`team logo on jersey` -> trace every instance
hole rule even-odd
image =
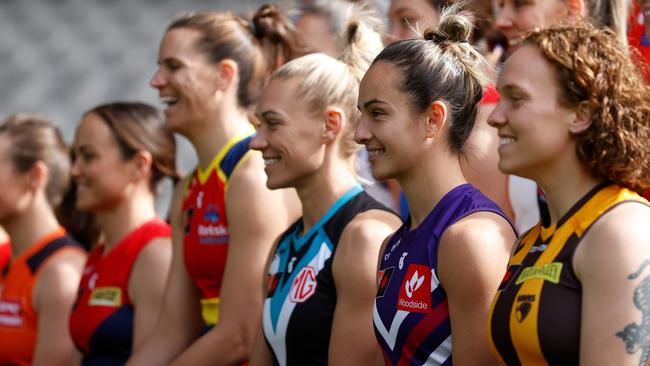
[[[427,313],[431,311],[431,271],[429,267],[425,265],[414,264],[410,264],[407,271],[399,293],[397,306],[398,310],[402,310],[410,312]]]
[[[548,245],[546,244],[541,244],[539,245],[534,245],[530,248],[529,253],[541,253],[545,251],[547,249]]]
[[[24,321],[23,320],[22,308],[21,304],[20,299],[16,299],[2,298],[0,301],[0,326],[15,328],[19,328],[22,327]]]
[[[388,260],[393,252],[401,242],[401,238],[399,238],[390,248],[390,250],[384,250],[388,252],[384,255],[384,261]]]
[[[518,285],[526,281],[533,279],[540,279],[548,281],[555,284],[559,283],[563,264],[559,262],[554,262],[538,266],[528,267],[522,270],[515,283]]]
[[[121,289],[117,287],[100,287],[93,290],[90,295],[89,299],[88,304],[92,306],[101,306],[118,307],[122,305],[122,298]]]
[[[209,204],[205,211],[204,217],[204,221],[209,222],[213,224],[216,224],[219,218],[219,215],[217,205],[213,204]]]
[[[394,271],[394,267],[390,267],[385,269],[378,271],[377,280],[378,278],[378,290],[376,296],[377,297],[383,297],[386,291],[386,290],[391,278]]]
[[[521,324],[530,312],[532,305],[535,300],[535,295],[519,295],[517,298],[517,302],[518,304],[516,308],[516,318]]]
[[[400,270],[403,269],[404,261],[405,258],[408,254],[408,252],[403,252],[401,257],[400,258],[398,263],[398,267]]]
[[[522,264],[514,264],[509,266],[503,278],[499,287],[498,288],[499,291],[502,291],[506,289],[510,284],[516,276],[521,268]]]
[[[302,303],[306,301],[315,293],[317,285],[316,278],[316,273],[313,267],[308,266],[301,269],[296,276],[292,284],[290,292],[290,298],[293,303]]]

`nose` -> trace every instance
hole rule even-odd
[[[497,29],[502,32],[506,31],[511,28],[512,28],[514,24],[513,19],[513,11],[511,6],[507,4],[501,5],[497,4],[493,4],[493,11],[495,19],[494,24]]]
[[[489,115],[487,119],[487,122],[491,127],[498,128],[504,125],[505,125],[506,121],[505,114],[503,110],[503,103],[501,100]]]
[[[355,131],[354,139],[356,143],[364,145],[368,143],[372,138],[372,134],[369,128],[368,123],[365,118],[362,117],[359,122]]]
[[[153,88],[158,89],[162,88],[165,84],[165,79],[162,71],[161,68],[158,68],[152,77],[150,81],[150,86]]]
[[[268,145],[268,141],[264,135],[263,129],[260,127],[251,141],[250,140],[249,147],[252,149],[257,151],[261,151],[265,149]]]
[[[79,160],[73,155],[71,158],[70,175],[73,180],[79,177],[80,173]]]

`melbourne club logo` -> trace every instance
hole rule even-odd
[[[301,269],[296,276],[292,284],[290,295],[290,300],[295,303],[302,303],[306,301],[315,293],[317,285],[316,278],[316,273],[313,267],[308,266]]]

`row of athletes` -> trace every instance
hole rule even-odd
[[[634,193],[648,187],[648,88],[613,32],[581,24],[532,33],[509,59],[497,84],[502,99],[487,121],[500,132],[500,170],[535,180],[547,193],[550,217],[526,233],[513,249],[515,231],[497,204],[466,183],[459,161],[471,132],[486,83],[484,59],[468,43],[472,21],[455,7],[442,14],[439,27],[426,30],[424,39],[397,42],[382,50],[381,38],[368,13],[359,11],[349,20],[340,59],[318,54],[296,58],[275,70],[263,90],[264,59],[280,65],[292,57],[288,41],[267,55],[254,43],[239,42],[240,37],[259,39],[280,19],[271,7],[264,7],[253,24],[227,13],[198,13],[173,22],[160,45],[160,68],[152,80],[166,105],[165,124],[151,107],[136,103],[102,105],[86,113],[76,131],[71,168],[76,208],[96,214],[101,230],[101,244],[93,249],[83,271],[85,257],[60,227],[52,207],[63,200],[69,159],[61,137],[51,125],[37,118],[14,116],[0,126],[3,223],[10,235],[16,256],[3,277],[0,307],[0,334],[3,363],[70,363],[73,342],[84,354],[83,364],[143,364],[280,364],[375,364],[380,350],[387,364],[494,364],[497,356],[504,364],[573,363],[645,364],[650,350],[644,339],[646,307],[647,277],[639,281],[650,252],[643,244],[643,228],[650,218],[647,202]],[[173,140],[167,128],[188,137],[200,155],[197,171],[178,185],[171,209],[171,229],[156,216],[152,206],[157,181],[164,176],[175,177]],[[367,195],[357,183],[354,166],[356,143],[365,145],[375,179],[395,178],[403,188],[412,213],[405,224]],[[246,113],[255,107],[258,132],[254,136]],[[81,222],[65,214],[59,219]]]

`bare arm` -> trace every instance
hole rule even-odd
[[[440,282],[447,293],[450,317],[452,340],[452,357],[455,365],[497,365],[489,349],[487,335],[487,326],[490,304],[505,273],[510,252],[515,240],[514,232],[508,223],[502,218],[492,213],[481,212],[470,215],[446,229],[440,241],[438,260]]]
[[[168,364],[198,337],[202,325],[201,312],[199,301],[200,295],[198,290],[187,273],[184,262],[183,244],[182,202],[184,193],[185,181],[181,181],[176,186],[170,209],[170,213],[172,229],[172,256],[170,272],[165,290],[161,312],[153,332],[140,345],[136,341],[137,346],[133,355],[129,360],[128,365],[164,365]]]
[[[133,349],[137,348],[153,330],[158,319],[162,305],[165,287],[170,268],[172,253],[171,242],[170,238],[155,238],[140,252],[132,270],[129,282],[129,295],[134,306],[135,312],[133,344]]]
[[[230,236],[228,253],[221,292],[220,313],[219,323],[184,352],[173,364],[178,365],[233,365],[242,363],[250,357],[251,350],[262,308],[262,289],[261,284],[265,262],[275,238],[297,217],[298,208],[287,203],[287,191],[271,191],[266,188],[266,180],[261,155],[255,154],[250,157],[238,168],[230,179],[229,187],[226,199],[226,208],[228,215]]]
[[[37,337],[35,350],[32,365],[68,365],[79,362],[79,354],[75,348],[68,329],[70,312],[78,291],[81,274],[86,258],[84,254],[79,251],[66,250],[66,252],[58,253],[47,262],[42,269],[37,282],[33,290],[33,306],[38,314]]]
[[[586,235],[576,250],[573,263],[576,273],[582,284],[582,308],[580,352],[580,365],[646,366],[649,358],[641,359],[650,355],[650,268],[645,267],[650,263],[650,241],[647,230],[650,223],[650,208],[639,204],[628,203],[617,207],[597,221]]]
[[[356,216],[345,228],[340,239],[332,266],[332,271],[336,287],[337,299],[333,321],[329,348],[328,361],[329,365],[376,365],[381,358],[380,350],[374,335],[372,322],[373,302],[376,292],[377,257],[383,240],[397,229],[401,224],[398,217],[390,213],[379,210],[370,210]]]

